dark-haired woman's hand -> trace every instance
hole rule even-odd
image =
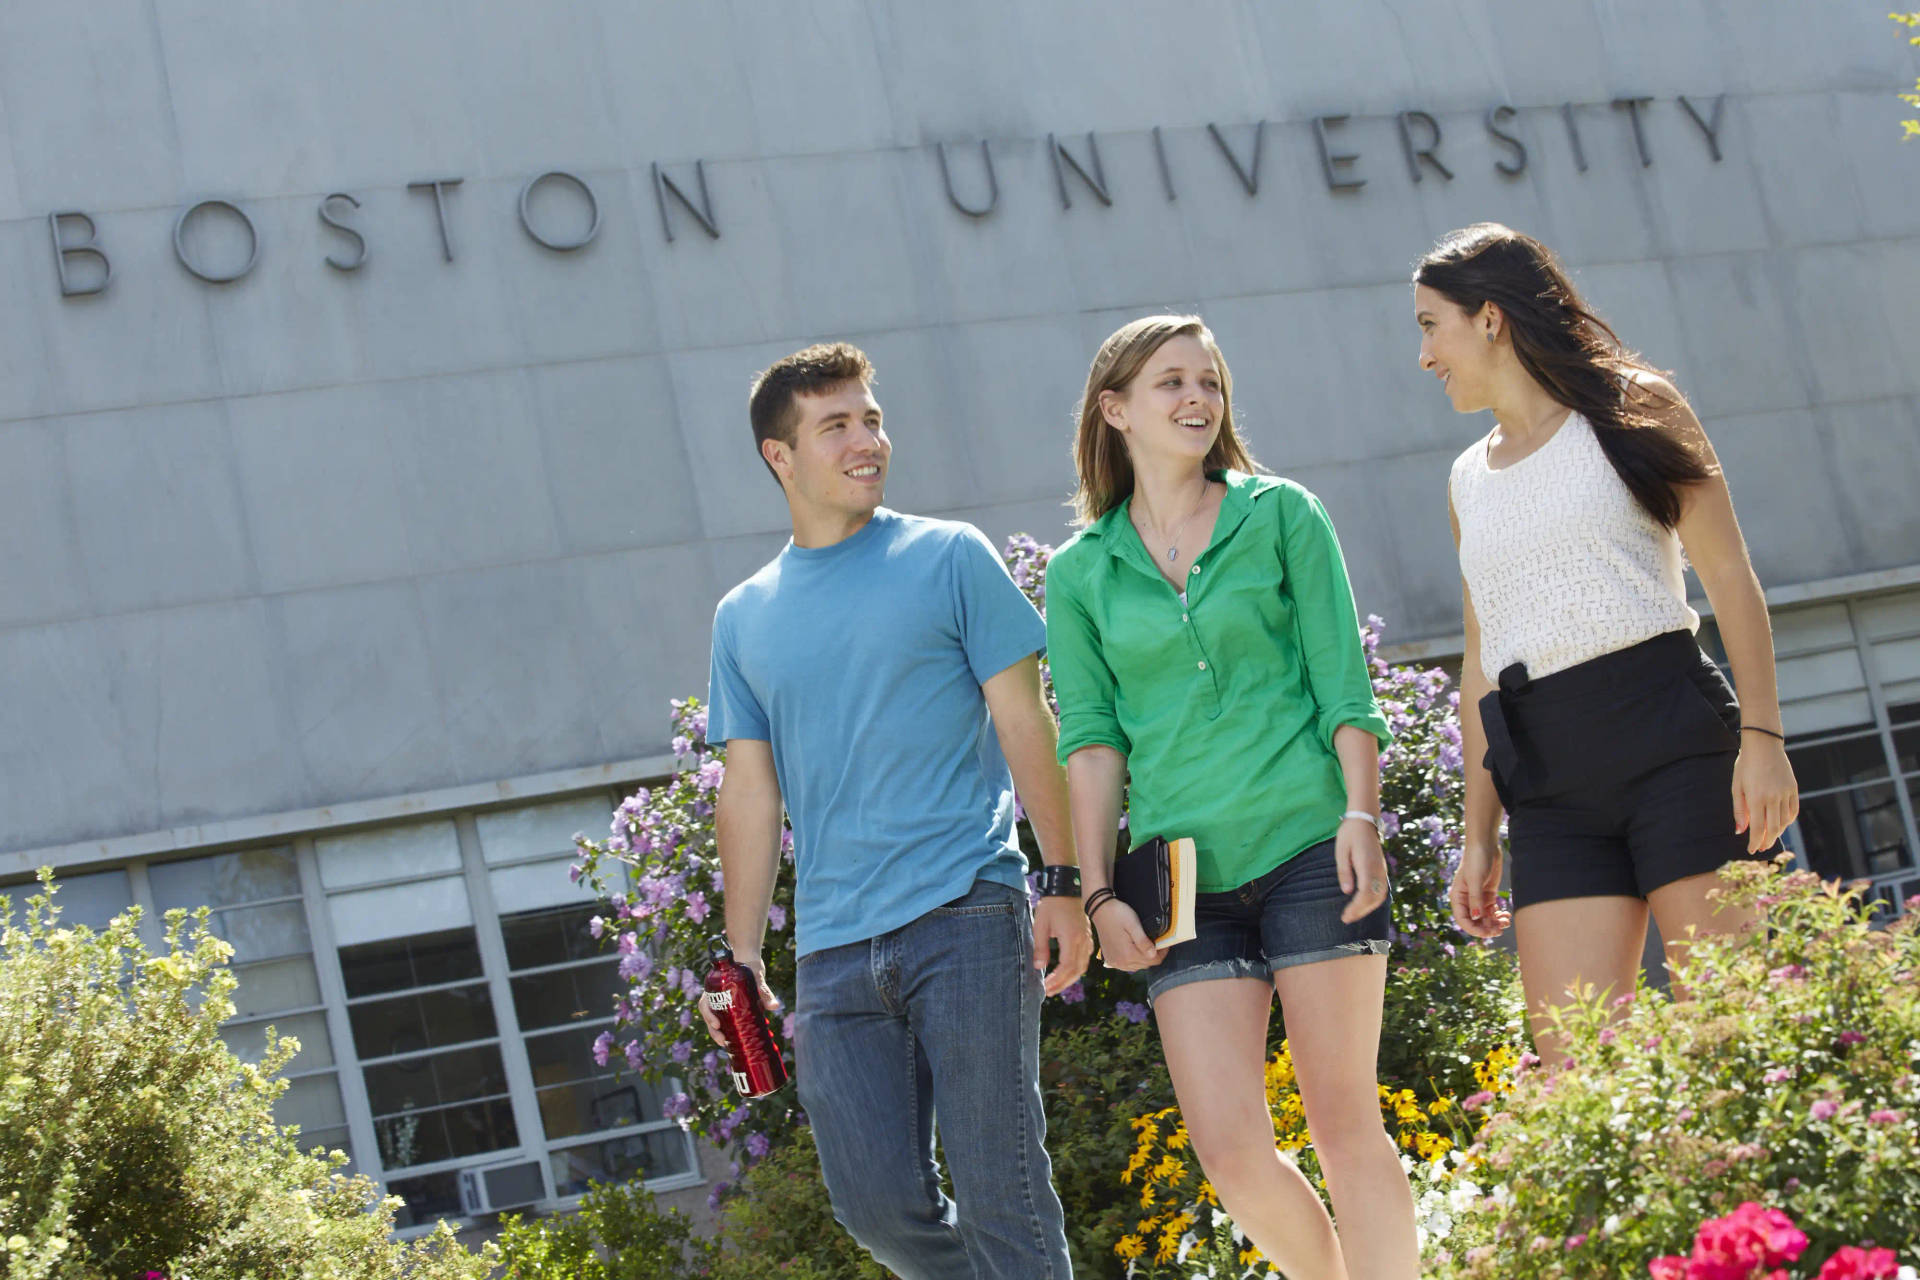
[[[1510,914],[1498,897],[1504,857],[1498,847],[1470,844],[1463,851],[1462,858],[1450,884],[1449,901],[1455,926],[1469,936],[1486,939],[1497,937],[1510,924]]]
[[[1737,832],[1747,833],[1750,853],[1759,853],[1772,847],[1787,827],[1797,818],[1800,803],[1797,783],[1783,741],[1757,732],[1744,732],[1733,775],[1732,796]]]
[[[1155,946],[1145,933],[1134,910],[1118,898],[1110,898],[1099,906],[1093,914],[1092,922],[1098,935],[1102,961],[1108,968],[1130,972],[1159,965],[1165,959],[1166,951]]]

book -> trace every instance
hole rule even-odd
[[[1194,841],[1189,838],[1168,839],[1158,836],[1117,857],[1111,883],[1116,896],[1133,909],[1150,941],[1161,949],[1195,937],[1194,906],[1197,872]]]

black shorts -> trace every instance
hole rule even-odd
[[[1678,630],[1532,681],[1520,663],[1501,671],[1498,689],[1481,699],[1480,710],[1489,745],[1486,762],[1508,815],[1514,909],[1538,902],[1586,896],[1645,896],[1662,886],[1748,857],[1770,857],[1778,849],[1750,855],[1747,836],[1736,831],[1731,786],[1740,740],[1740,710],[1733,690],[1689,632]]]

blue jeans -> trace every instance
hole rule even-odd
[[[879,1262],[907,1280],[1070,1280],[1062,1209],[1052,1184],[1038,1081],[1039,977],[1031,964],[1031,912],[1023,891],[979,880],[968,894],[872,940],[812,952],[800,960],[797,973],[795,1048],[797,1093],[812,1125],[835,1217]],[[935,1118],[958,1204],[942,1192],[933,1153]]]

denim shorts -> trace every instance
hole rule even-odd
[[[1390,900],[1351,925],[1339,919],[1351,898],[1340,889],[1333,839],[1308,848],[1272,870],[1233,890],[1195,895],[1196,936],[1169,949],[1160,965],[1149,971],[1149,1002],[1170,988],[1192,982],[1248,978],[1267,981],[1280,969],[1353,955],[1387,953]]]

